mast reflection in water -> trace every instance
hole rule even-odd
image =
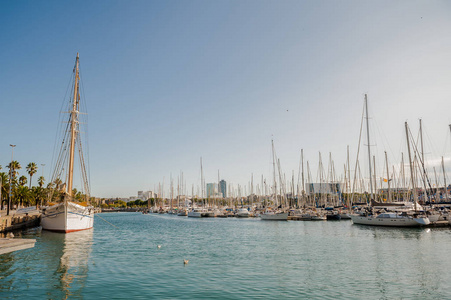
[[[88,263],[91,251],[93,236],[93,229],[65,234],[49,233],[45,232],[45,234],[54,234],[63,240],[63,245],[62,253],[59,260],[59,265],[57,269],[57,273],[60,279],[60,283],[59,290],[67,297],[80,296],[86,283],[86,278],[89,270]]]
[[[34,248],[14,252],[0,256],[0,299],[35,297],[39,299],[64,299],[81,298],[89,270],[89,262],[93,241],[93,229],[66,234],[43,231],[39,228],[22,233],[22,238],[36,238],[37,242]]]

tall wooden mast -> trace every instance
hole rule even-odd
[[[69,165],[68,174],[67,189],[67,193],[71,199],[72,196],[73,178],[74,161],[74,157],[76,138],[77,133],[76,129],[78,121],[78,114],[79,92],[78,94],[79,86],[78,82],[79,80],[79,54],[77,53],[76,61],[74,70],[75,72],[75,76],[74,91],[72,109],[70,112],[71,116],[70,121],[70,142]]]

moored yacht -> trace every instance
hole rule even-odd
[[[261,220],[280,221],[287,221],[288,219],[288,212],[269,211],[267,211],[261,214],[260,215]]]
[[[239,208],[236,213],[235,216],[238,218],[249,218],[250,214],[250,213],[247,209],[243,208]]]
[[[430,220],[425,216],[413,214],[414,215],[409,215],[405,213],[388,212],[375,215],[364,215],[354,214],[350,216],[354,224],[368,225],[383,226],[406,227],[418,227],[428,225],[430,224]]]
[[[203,217],[204,213],[205,215],[205,210],[201,208],[194,208],[188,212],[187,216],[190,217],[199,218]]]
[[[65,233],[89,229],[93,227],[94,208],[88,205],[90,191],[87,172],[81,144],[79,116],[80,112],[79,73],[79,56],[77,52],[75,66],[73,70],[74,74],[73,98],[69,104],[68,111],[68,119],[63,136],[61,150],[56,162],[51,181],[55,186],[49,194],[50,201],[57,199],[61,202],[42,208],[41,223],[43,229],[46,230]],[[75,158],[76,151],[79,157],[79,165],[85,197],[76,201],[73,188],[73,181]],[[63,178],[67,179],[65,183],[61,182]],[[82,203],[77,201],[87,201]]]
[[[86,207],[70,201],[66,201],[42,209],[41,220],[41,225],[43,229],[50,231],[65,233],[78,231],[93,228],[94,210],[92,207]]]

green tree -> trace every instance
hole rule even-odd
[[[32,181],[32,177],[37,171],[37,167],[36,163],[32,162],[31,162],[27,165],[26,169],[30,177],[29,188],[30,190],[31,188]]]
[[[0,203],[1,201],[0,209],[3,210],[3,201],[7,200],[9,191],[9,181],[8,174],[4,173],[5,172],[0,172],[0,180],[1,190],[1,194]]]
[[[28,187],[21,185],[16,190],[15,195],[16,203],[20,205],[21,206],[25,205],[27,206],[29,205],[30,195]]]
[[[61,179],[60,178],[56,178],[53,183],[54,183],[54,186],[56,190],[62,190],[64,186],[64,184],[63,184]]]
[[[20,170],[22,168],[19,162],[17,161],[12,161],[12,162],[8,164],[8,168],[9,168],[11,173],[14,178],[18,175],[18,171],[16,170]]]
[[[72,193],[73,197],[74,200],[79,202],[83,202],[85,199],[85,195],[80,191],[76,191],[78,190],[74,188]]]
[[[46,193],[47,197],[45,199],[45,203],[51,202],[55,203],[60,201],[64,193],[62,189],[64,186],[59,178],[47,184]]]
[[[42,176],[41,175],[38,179],[38,184],[40,188],[42,188],[44,184],[45,180],[46,179]]]
[[[31,188],[30,194],[33,201],[34,200],[34,205],[39,206],[37,205],[42,206],[46,196],[46,189],[45,189],[41,187],[35,187],[37,186]],[[33,203],[31,203],[32,204],[33,206]]]
[[[27,184],[27,180],[26,176],[21,176],[19,179],[19,185],[21,186],[25,186],[26,182]]]
[[[7,167],[10,169],[10,174],[11,178],[10,179],[10,183],[12,194],[16,195],[16,187],[18,183],[17,179],[18,173],[17,169],[18,170],[21,169],[21,166],[19,162],[17,161],[13,161],[9,163]],[[10,203],[12,205],[14,201]],[[9,196],[9,192],[8,190],[8,194]],[[9,184],[8,187],[9,189]]]
[[[125,208],[127,205],[127,203],[126,202],[121,200],[116,200],[118,201],[114,201],[114,206],[117,207],[121,207]]]

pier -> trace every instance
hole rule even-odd
[[[11,215],[7,216],[5,211],[1,211],[0,222],[0,233],[4,233],[11,232],[17,230],[21,230],[27,228],[35,227],[40,225],[41,215],[38,211],[35,210],[16,214],[16,211],[11,211]],[[36,239],[9,238],[0,238],[0,255],[24,249],[33,248],[36,242]]]
[[[0,238],[0,255],[11,252],[31,248],[33,248],[37,240],[33,239],[9,238]]]
[[[14,210],[11,215],[7,216],[2,213],[0,219],[0,233],[4,232],[8,232],[28,228],[35,227],[40,225],[41,214],[36,211],[26,213],[14,214]]]

